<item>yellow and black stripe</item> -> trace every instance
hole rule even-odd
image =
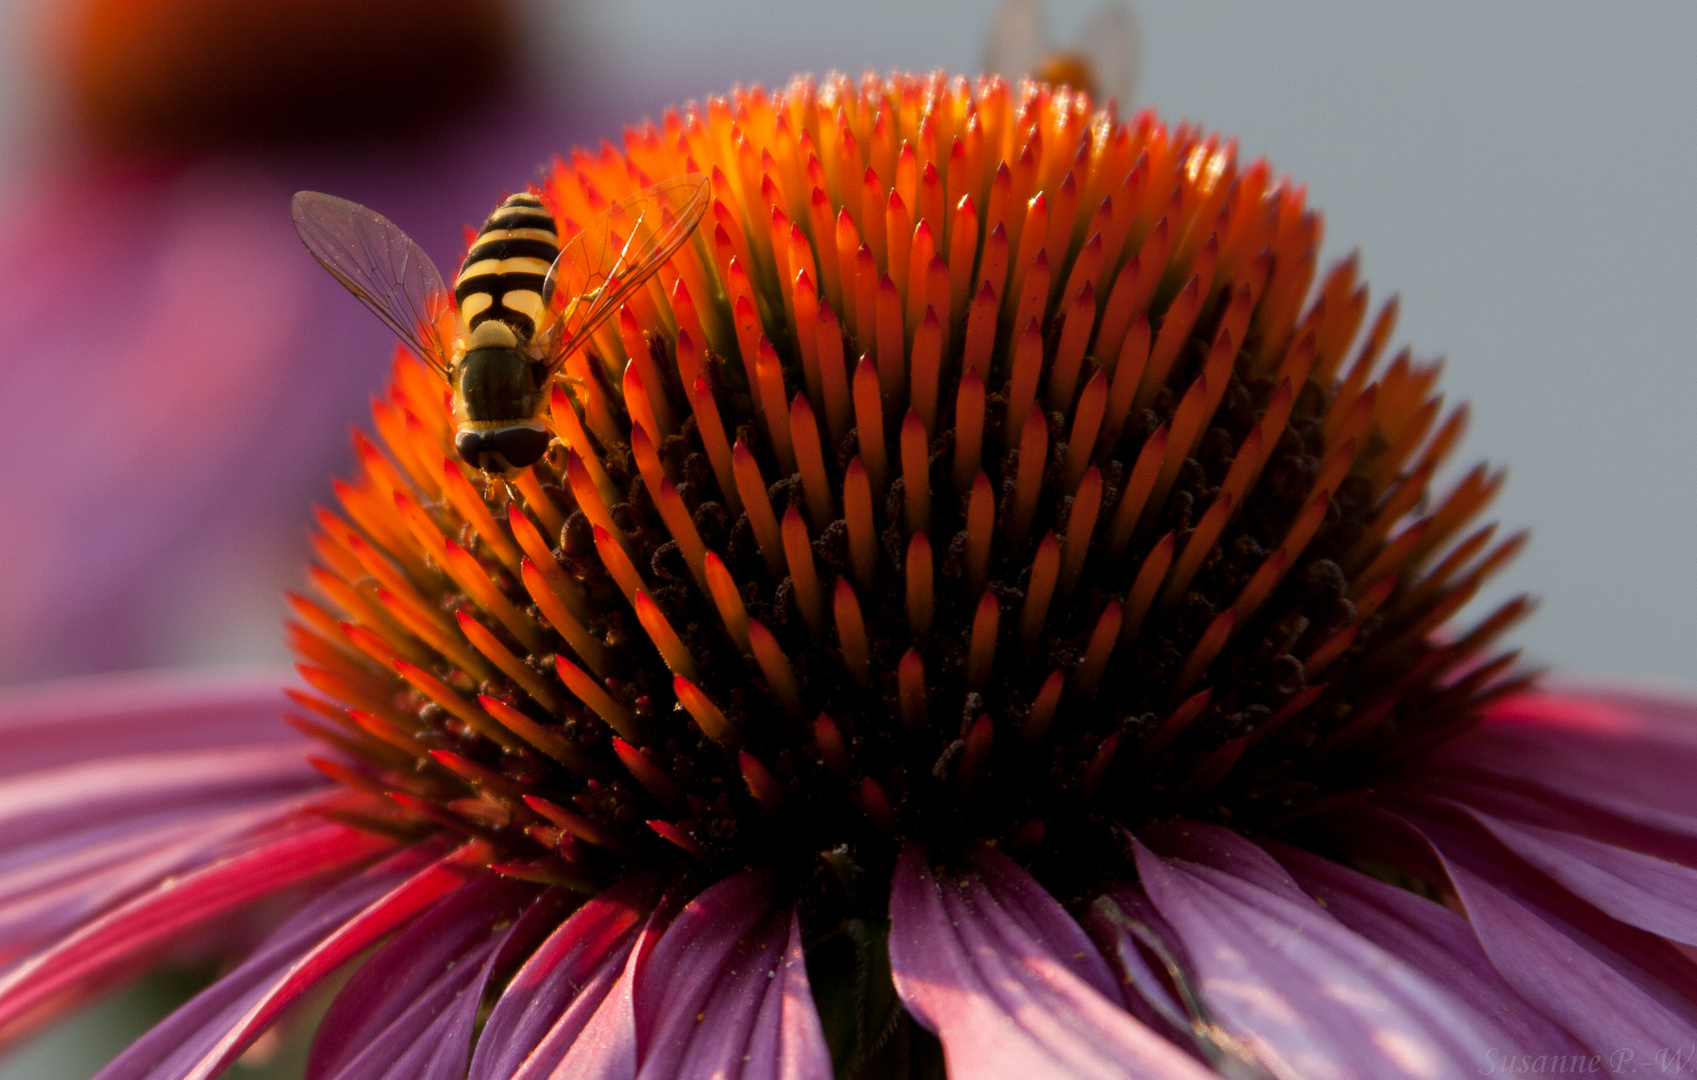
[[[542,293],[545,277],[560,249],[554,221],[535,194],[523,193],[510,196],[489,216],[468,253],[455,282],[454,295],[462,315],[473,330],[489,318],[507,325],[521,342],[529,340],[540,324],[545,307]]]

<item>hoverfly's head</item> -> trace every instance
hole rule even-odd
[[[540,425],[525,424],[479,429],[463,427],[457,432],[455,440],[456,450],[465,462],[491,475],[506,475],[528,468],[542,458],[553,436]]]

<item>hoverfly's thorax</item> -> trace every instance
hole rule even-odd
[[[455,373],[455,402],[464,410],[462,420],[476,423],[530,420],[537,411],[539,389],[537,385],[535,363],[523,350],[509,346],[471,347],[461,359]]]
[[[508,197],[488,218],[466,256],[452,290],[462,316],[473,332],[491,321],[506,325],[520,342],[528,342],[542,325],[547,306],[543,294],[547,272],[560,251],[554,220],[536,196],[524,193]]]

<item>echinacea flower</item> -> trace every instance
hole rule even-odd
[[[138,968],[166,945],[265,895],[306,889],[311,899],[243,962],[118,1057],[105,1078],[215,1077],[306,990],[365,955],[318,1029],[311,1077],[1436,1077],[1671,1070],[1697,1046],[1697,804],[1697,705],[1623,693],[1537,691],[1493,641],[1528,608],[1516,599],[1469,627],[1451,620],[1522,541],[1473,523],[1502,477],[1482,466],[1431,490],[1466,421],[1436,393],[1437,365],[1385,354],[1397,307],[1372,315],[1352,258],[1313,287],[1321,225],[1296,187],[1200,130],[1096,111],[1087,97],[1037,84],[900,76],[735,92],[557,164],[538,193],[568,237],[617,197],[687,172],[711,177],[713,204],[695,237],[568,364],[549,410],[557,445],[512,483],[488,482],[455,459],[445,385],[403,353],[338,511],[320,512],[310,584],[290,631],[309,691],[291,691],[324,783],[303,776],[301,742],[272,744],[251,698],[235,694],[181,722],[168,709],[71,709],[57,725],[19,705],[6,732],[27,753],[0,791],[0,1032],[16,1033]],[[104,760],[75,757],[67,724],[122,739]]]

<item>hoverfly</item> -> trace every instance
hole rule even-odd
[[[1086,92],[1101,105],[1111,98],[1116,98],[1123,115],[1133,102],[1139,70],[1140,37],[1136,15],[1124,0],[1110,0],[1087,21],[1075,47],[1055,49],[1051,41],[1042,0],[1003,0],[992,16],[985,53],[985,69],[1015,80],[1026,75],[1035,81],[1068,86]]]
[[[464,259],[451,294],[427,254],[388,219],[353,202],[314,192],[296,193],[292,205],[294,227],[310,253],[449,385],[452,397],[458,455],[490,477],[515,474],[540,460],[552,439],[541,418],[548,384],[574,352],[686,242],[702,218],[709,201],[710,182],[700,174],[671,179],[620,200],[561,248],[554,219],[535,194],[523,193],[506,198],[487,219]]]

